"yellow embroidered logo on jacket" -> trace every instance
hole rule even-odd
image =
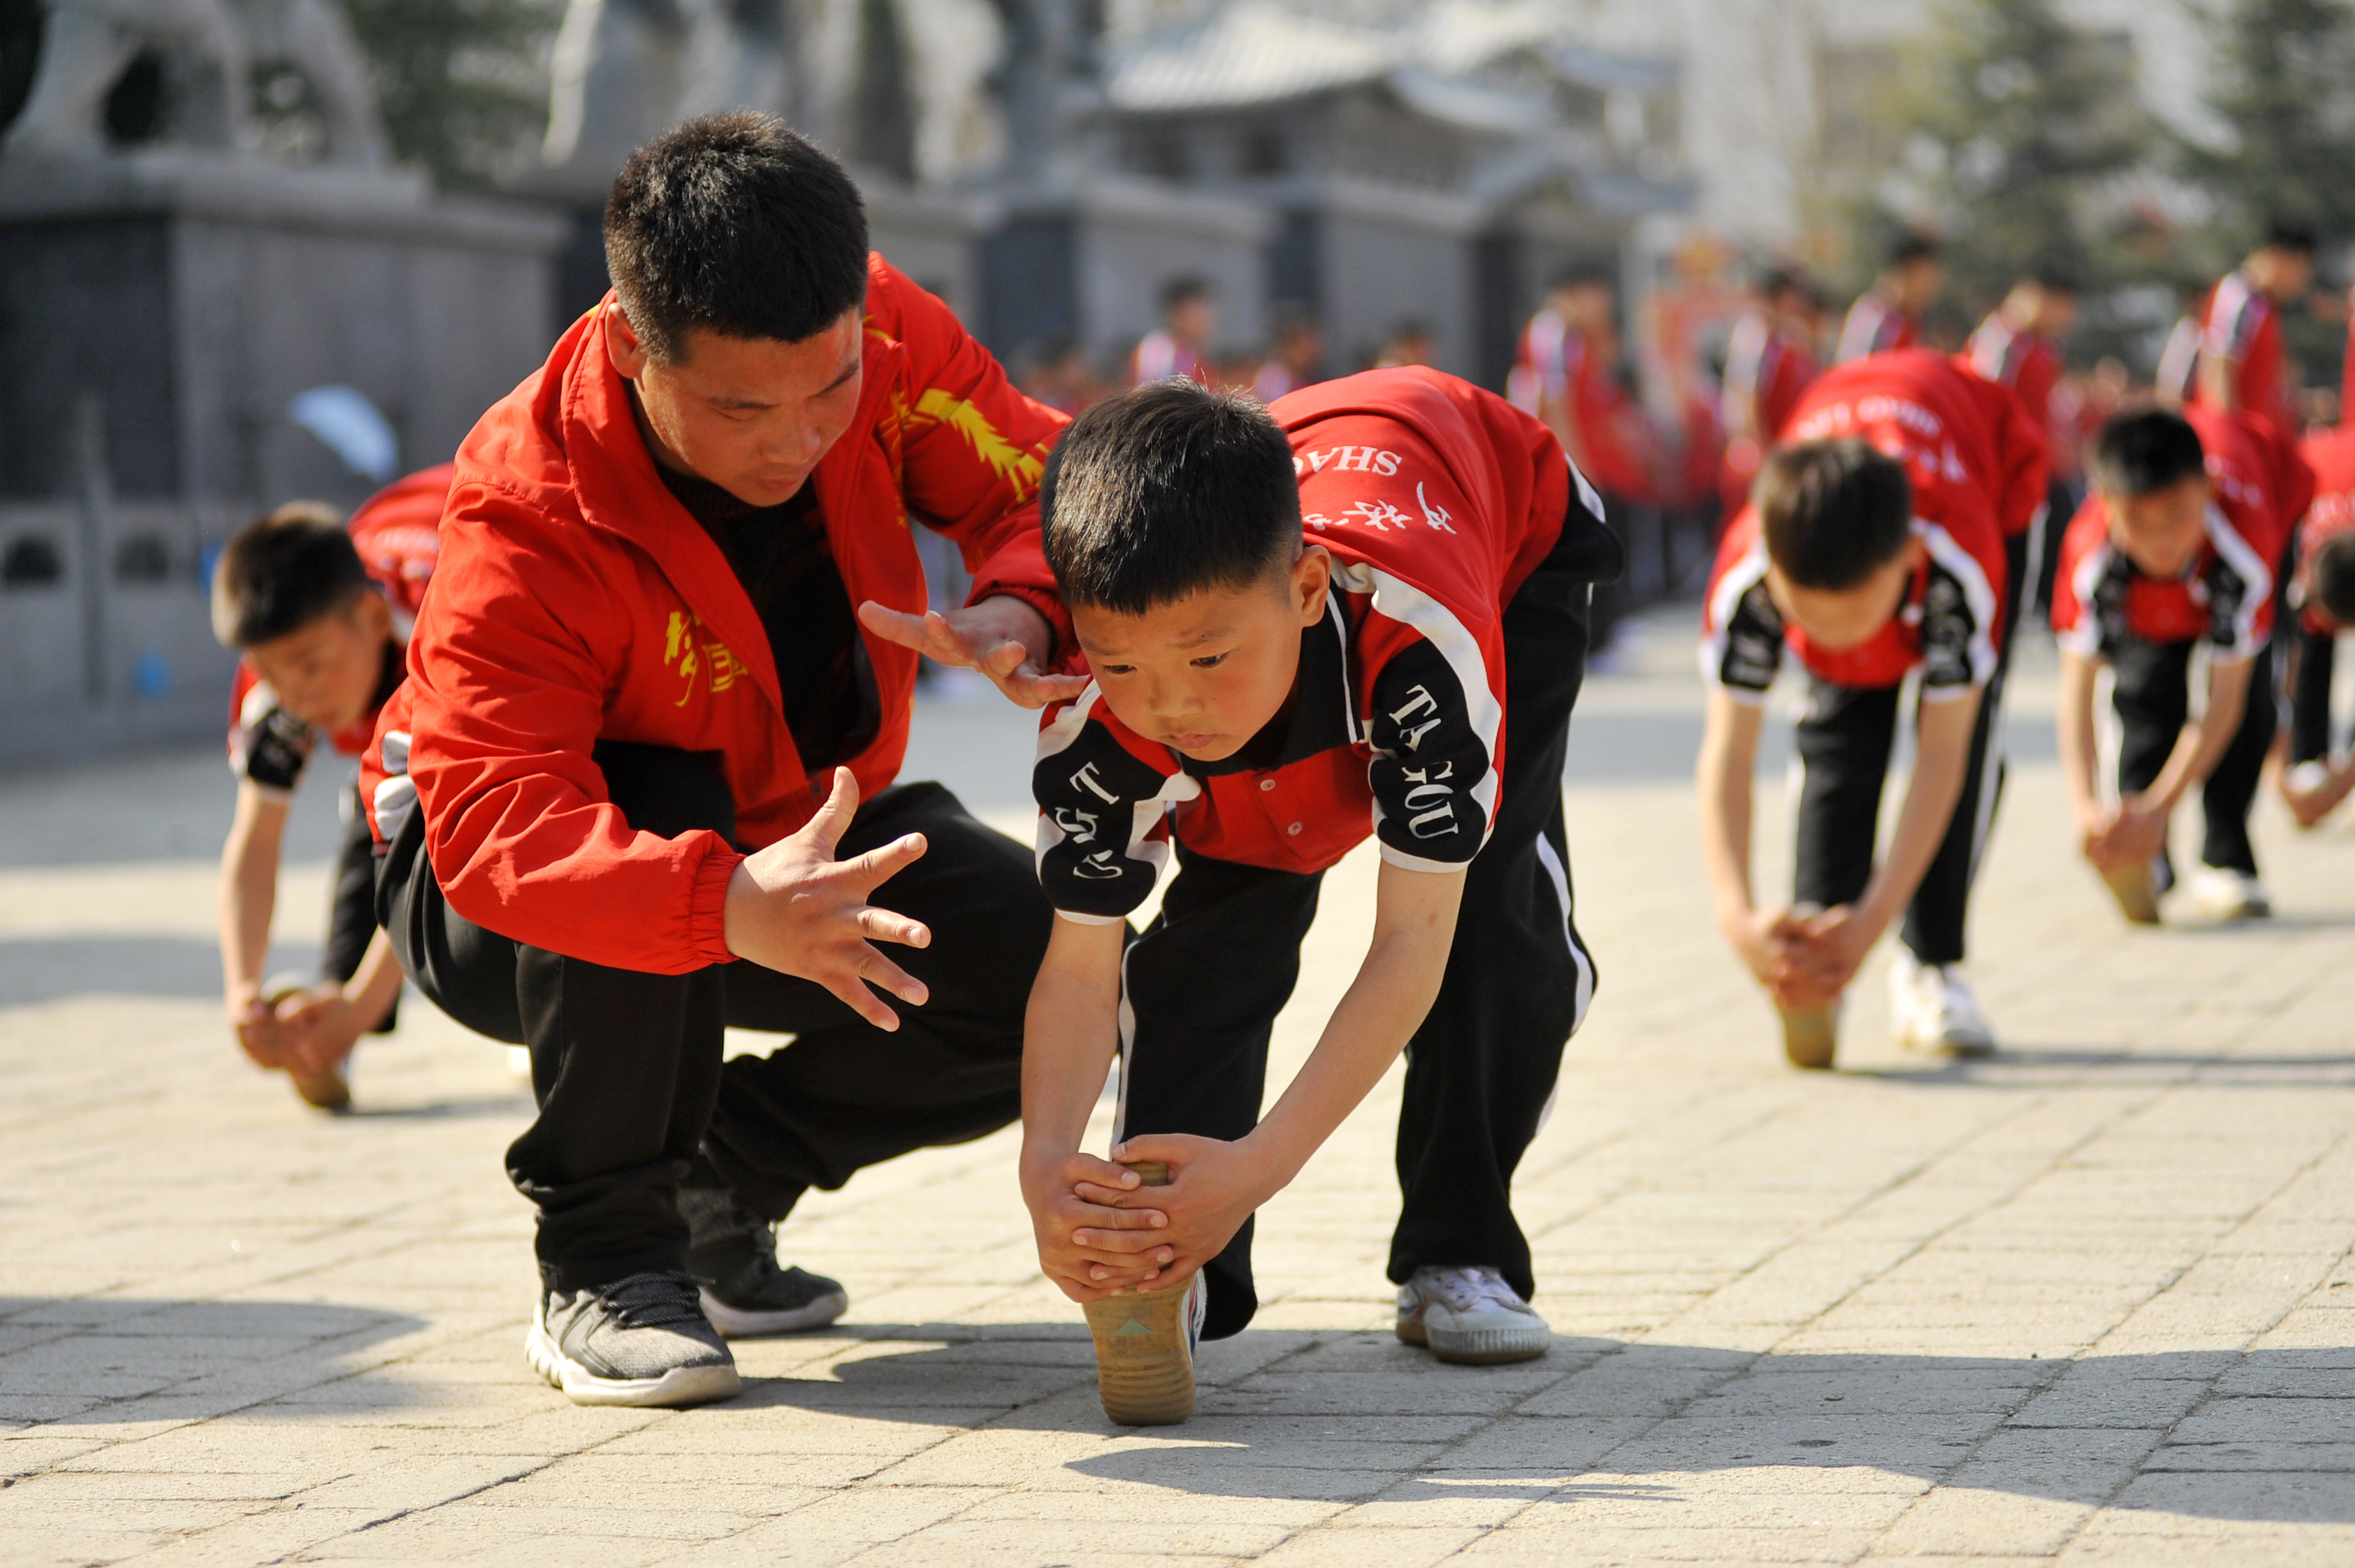
[[[709,693],[716,695],[729,690],[747,671],[724,643],[700,635],[701,620],[690,613],[676,610],[669,615],[663,662],[684,680],[684,690],[674,706],[683,706],[695,695],[697,681],[708,675]]]
[[[1018,500],[1026,500],[1035,491],[1043,474],[1044,457],[1018,448],[974,404],[938,388],[927,389],[919,397],[909,422],[912,424],[944,424],[955,431],[993,471],[1010,485]]]

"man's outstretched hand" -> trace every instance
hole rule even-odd
[[[868,987],[868,981],[911,1005],[922,1005],[928,988],[883,955],[872,942],[888,941],[915,947],[929,945],[930,932],[919,922],[867,902],[873,890],[925,853],[923,836],[910,834],[846,862],[835,859],[837,845],[855,816],[859,793],[848,768],[836,770],[831,795],[803,829],[746,858],[733,872],[724,898],[724,941],[732,954],[768,968],[815,981],[880,1029],[897,1030],[899,1016]]]
[[[1054,635],[1043,615],[1020,599],[1000,594],[945,614],[929,611],[921,615],[892,610],[870,600],[859,605],[859,619],[870,632],[950,666],[975,668],[988,677],[1011,700],[1029,709],[1081,695],[1089,684],[1086,677],[1046,674],[1042,664],[1051,652]]]

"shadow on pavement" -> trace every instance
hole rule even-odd
[[[2261,1088],[2307,1087],[2345,1089],[2355,1083],[2355,1054],[2323,1052],[2287,1054],[2153,1051],[2124,1047],[2043,1046],[2006,1045],[1989,1056],[1926,1061],[1914,1066],[1838,1068],[1840,1074],[1907,1085],[1932,1086],[1952,1084],[2042,1091],[2055,1086],[2055,1072],[2069,1074],[2068,1082],[2083,1082],[2107,1070],[2156,1070],[2172,1077],[2188,1070],[2216,1072],[2209,1082],[2229,1087],[2243,1073],[2249,1085]]]
[[[1241,1499],[1433,1500],[1465,1497],[1683,1501],[1690,1477],[1730,1470],[1817,1471],[1872,1470],[1938,1484],[2091,1505],[2112,1501],[2126,1477],[2162,1501],[2118,1503],[2213,1518],[2355,1522],[2355,1451],[2332,1413],[2355,1374],[2355,1349],[2238,1352],[2176,1352],[2061,1360],[1889,1354],[1776,1354],[1562,1337],[1541,1360],[1492,1368],[1447,1367],[1381,1333],[1254,1331],[1205,1349],[1200,1401],[1194,1419],[1172,1428],[1114,1428],[1095,1405],[1092,1353],[1079,1327],[1038,1324],[984,1330],[944,1325],[833,1329],[854,1339],[931,1339],[932,1344],[837,1362],[822,1377],[758,1378],[719,1412],[784,1408],[935,1424],[949,1411],[1005,1413],[958,1424],[1136,1438],[1136,1445],[1069,1462],[1067,1470],[1103,1481]]]
[[[30,1005],[85,995],[218,998],[222,990],[221,964],[218,944],[211,938],[141,935],[76,934],[68,936],[0,939],[0,1008]],[[289,966],[311,974],[318,963],[316,945],[281,944],[277,951]]]
[[[306,1394],[339,1384],[365,1390],[371,1403],[416,1403],[431,1399],[431,1391],[364,1377],[346,1359],[368,1347],[423,1328],[424,1319],[396,1312],[304,1302],[143,1299],[109,1296],[55,1298],[0,1296],[0,1431],[46,1421],[105,1424],[198,1419],[237,1412],[275,1419],[301,1419]]]

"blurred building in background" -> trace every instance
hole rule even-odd
[[[485,407],[544,357],[559,224],[514,204],[437,197],[422,171],[389,167],[365,64],[330,0],[52,0],[29,33],[11,16],[12,69],[0,78],[0,763],[218,731],[234,657],[213,642],[203,592],[211,552],[236,525],[293,495],[355,502],[402,466],[443,459]],[[274,155],[257,105],[279,79],[300,82],[312,135],[299,164]]]

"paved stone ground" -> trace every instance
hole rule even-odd
[[[1878,963],[1852,1008],[1841,1072],[1803,1077],[1780,1065],[1766,1012],[1708,926],[1686,783],[1699,712],[1680,630],[1666,623],[1582,705],[1569,788],[1582,921],[1604,963],[1602,996],[1518,1188],[1557,1345],[1534,1364],[1444,1369],[1391,1339],[1380,1265],[1395,1197],[1387,1157],[1396,1076],[1261,1221],[1267,1307],[1252,1331],[1207,1350],[1201,1414],[1183,1428],[1123,1433],[1102,1419],[1078,1313],[1036,1276],[1006,1136],[902,1160],[809,1200],[783,1231],[787,1256],[847,1280],[855,1307],[832,1333],[741,1346],[748,1392],[726,1406],[677,1413],[576,1410],[529,1378],[518,1349],[532,1288],[526,1211],[500,1177],[500,1152],[528,1114],[500,1055],[410,998],[397,1037],[365,1048],[355,1117],[320,1119],[238,1059],[216,1016],[208,864],[229,792],[209,754],[0,782],[0,1562],[661,1563],[1345,1563],[1868,1561],[2273,1563],[2355,1561],[2355,839],[2342,827],[2296,838],[2268,805],[2261,839],[2284,917],[2260,927],[2127,933],[2070,855],[2051,747],[2050,681],[2031,666],[2016,701],[2017,773],[1979,902],[1977,971],[2009,1049],[1968,1068],[1910,1061],[1886,1047]],[[1022,720],[980,706],[925,711],[917,762],[1018,827]],[[1295,1061],[1343,983],[1368,920],[1369,863],[1336,872],[1282,1048]],[[292,935],[314,937],[332,820],[314,786],[285,886]]]

